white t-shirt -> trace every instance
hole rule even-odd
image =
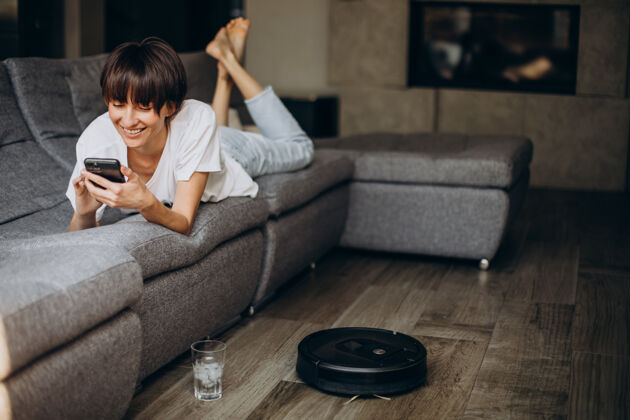
[[[197,100],[185,100],[180,111],[171,122],[167,140],[158,165],[152,177],[145,185],[161,202],[171,204],[174,200],[177,181],[188,181],[194,172],[210,172],[201,200],[205,202],[218,202],[228,197],[241,196],[255,197],[259,187],[236,161],[221,151],[221,142],[214,112],[210,106]],[[94,120],[81,135],[76,146],[77,161],[67,189],[66,195],[76,211],[76,198],[72,180],[78,177],[84,166],[84,159],[88,157],[95,158],[117,158],[123,165],[128,166],[127,147],[106,112]],[[96,219],[101,220],[105,206],[103,205],[97,210]]]

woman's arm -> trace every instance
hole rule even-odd
[[[68,231],[74,231],[86,229],[99,226],[99,224],[96,220],[96,215],[95,213],[89,216],[81,216],[75,211],[73,215],[69,226]]]
[[[160,202],[132,170],[122,165],[120,170],[127,178],[127,182],[123,184],[110,182],[104,178],[86,171],[81,172],[86,180],[85,184],[91,196],[100,202],[114,208],[123,208],[136,210],[151,222],[156,223],[183,234],[189,235],[209,174],[205,172],[195,172],[188,181],[178,181],[173,206],[170,210]],[[94,186],[95,182],[104,187],[104,189]]]
[[[189,181],[178,181],[173,205],[170,210],[160,202],[153,195],[154,201],[148,208],[140,212],[147,220],[164,226],[168,228],[184,234],[189,235],[209,174],[206,172],[194,172]]]

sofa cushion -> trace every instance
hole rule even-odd
[[[24,239],[67,232],[74,210],[69,201],[65,196],[59,204],[27,215],[2,224],[0,224],[0,240],[19,239]],[[117,209],[112,209],[108,207],[105,211],[101,220],[101,224],[112,224],[128,216],[129,215]]]
[[[103,99],[100,84],[100,76],[107,57],[106,53],[98,56],[85,58],[80,60],[72,60],[67,62],[67,70],[65,74],[65,78],[71,93],[73,110],[82,132],[96,117],[108,111],[107,107]]]
[[[268,298],[283,284],[292,278],[310,264],[320,259],[325,253],[338,244],[346,222],[347,213],[349,202],[349,183],[345,183],[329,190],[299,209],[283,214],[281,218],[268,220],[264,228],[265,248],[262,271],[252,305],[257,306],[261,304]]]
[[[0,65],[0,129],[0,191],[2,191],[2,200],[0,200],[0,228],[9,221],[20,218],[38,211],[56,206],[65,199],[64,195],[67,179],[69,174],[58,165],[34,142],[18,108],[16,101],[11,89],[11,85],[4,66]]]
[[[91,60],[61,60],[38,58],[13,58],[5,61],[21,111],[35,139],[55,160],[68,169],[72,168],[75,160],[74,145],[81,132],[81,127],[77,120],[73,107],[71,92],[67,82],[72,62],[88,64]]]
[[[326,139],[316,142],[316,147],[342,150],[355,160],[354,180],[420,184],[458,185],[507,188],[515,184],[527,168],[532,158],[533,148],[531,141],[526,138],[518,136],[471,136],[454,134],[430,133],[418,134],[382,134],[360,135],[337,139]]]
[[[10,144],[33,139],[23,119],[17,104],[9,78],[4,64],[0,62],[0,108],[3,112],[0,112],[0,147]]]
[[[19,246],[11,247],[8,240],[3,242],[8,245],[0,253],[0,350],[0,379],[6,378],[13,372],[39,356],[67,342],[109,318],[139,300],[142,292],[142,280],[139,267],[126,251],[117,247],[97,246],[86,247],[61,245],[53,241],[41,241],[27,249]]]
[[[0,190],[3,196],[0,202],[0,225],[7,222],[41,210],[56,206],[66,199],[65,194],[69,173],[58,165],[32,141],[26,141],[0,147]]]
[[[269,204],[271,215],[276,216],[305,204],[323,192],[345,181],[351,179],[354,168],[350,159],[342,154],[331,150],[319,150],[315,152],[313,161],[309,166],[301,170],[293,172],[260,176],[256,180],[260,188],[259,193]]]
[[[0,224],[0,240],[24,239],[53,234],[67,232],[73,212],[73,208],[65,196],[60,196],[61,201],[55,205],[29,213]]]
[[[260,227],[265,223],[268,213],[268,206],[262,199],[240,198],[229,198],[218,203],[208,203],[200,205],[191,231],[188,237],[158,225],[146,222],[143,217],[139,215],[131,216],[112,226],[125,228],[120,232],[128,242],[126,246],[142,267],[144,278],[194,263],[210,253],[216,246],[249,230]],[[128,238],[129,230],[134,230],[145,231],[149,230],[159,233],[150,240],[141,236],[136,238]]]
[[[260,275],[263,246],[262,232],[255,230],[225,242],[194,264],[181,269],[161,274],[146,281],[141,302],[132,309],[139,314],[143,328],[143,352],[139,379],[143,379],[148,375],[189,348],[190,343],[210,334],[230,323],[245,310],[252,297]]]
[[[136,385],[142,341],[141,326],[137,315],[131,311],[125,311],[108,322],[95,328],[68,344],[43,356],[0,383],[0,419],[22,420],[27,419],[65,420],[80,419],[122,419],[132,398]]]
[[[61,246],[92,246],[109,245],[126,250],[133,256],[141,267],[143,279],[163,272],[183,267],[194,263],[209,253],[219,244],[244,232],[258,227],[264,224],[269,214],[268,205],[264,199],[242,198],[229,198],[218,203],[208,203],[200,205],[190,235],[186,236],[156,224],[148,222],[139,214],[127,217],[114,224],[73,232],[66,232],[48,236],[19,240],[0,242],[0,254],[7,249],[29,249],[40,246],[42,242],[53,242]]]

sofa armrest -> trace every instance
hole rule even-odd
[[[0,253],[0,380],[4,379],[33,360],[59,346],[65,344],[129,307],[140,299],[142,292],[142,278],[140,268],[131,255],[122,249],[104,246],[86,247],[78,245],[60,245],[52,241],[27,248],[3,249]]]

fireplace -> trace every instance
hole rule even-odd
[[[572,94],[576,92],[578,42],[580,7],[563,5],[525,5],[457,2],[451,3],[410,0],[410,31],[408,81],[408,86],[470,88]]]

